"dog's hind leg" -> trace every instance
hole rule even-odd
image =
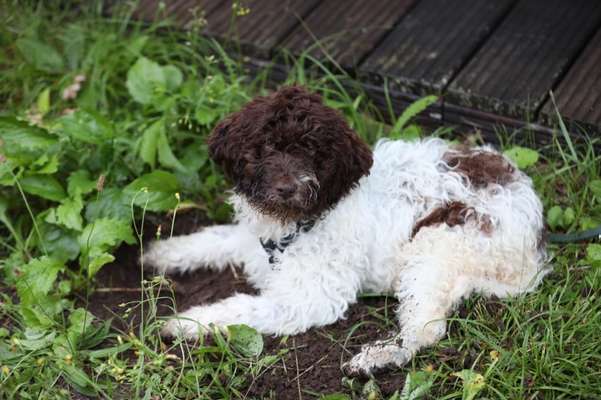
[[[471,293],[474,288],[471,275],[462,273],[465,265],[472,262],[469,258],[475,255],[474,249],[461,229],[455,230],[444,225],[434,228],[425,228],[408,244],[402,250],[398,280],[395,284],[396,295],[400,303],[397,314],[401,331],[391,338],[362,346],[362,351],[344,365],[344,372],[350,375],[366,375],[378,369],[393,367],[400,367],[409,362],[419,349],[437,343],[446,333],[446,318],[460,300]]]
[[[153,242],[148,246],[140,257],[140,262],[146,267],[160,273],[181,273],[197,269],[202,267],[220,270],[230,265],[253,264],[268,264],[263,260],[267,259],[257,237],[250,232],[245,226],[237,225],[216,225],[205,228],[197,233]]]

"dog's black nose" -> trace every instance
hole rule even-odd
[[[283,199],[287,199],[291,197],[297,190],[297,184],[294,182],[281,182],[277,184],[276,183],[275,189],[278,195]]]

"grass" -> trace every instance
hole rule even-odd
[[[111,19],[102,17],[99,4],[82,2],[77,15],[55,6],[6,0],[0,27],[0,99],[3,105],[0,114],[0,259],[0,398],[69,398],[77,393],[105,398],[245,398],[248,385],[287,354],[285,349],[278,353],[263,352],[263,338],[245,327],[233,327],[227,336],[218,334],[202,346],[176,341],[168,347],[159,339],[156,288],[168,286],[161,278],[141,282],[140,300],[123,306],[123,315],[143,309],[144,321],[135,332],[121,332],[88,313],[86,300],[94,289],[96,273],[113,259],[116,248],[123,243],[140,243],[146,215],[197,207],[214,221],[227,220],[229,211],[222,198],[227,184],[208,158],[204,140],[215,123],[256,94],[266,92],[266,71],[253,78],[216,43],[202,38],[194,29],[186,33],[174,31],[165,21],[148,26],[133,23],[127,10]],[[434,398],[469,398],[472,392],[487,398],[601,398],[601,244],[561,246],[549,246],[553,271],[533,294],[500,301],[471,298],[450,319],[450,335],[435,347],[420,353],[406,369],[408,390]],[[549,228],[560,231],[586,229],[601,223],[601,171],[596,138],[574,144],[561,122],[552,144],[535,150],[516,146],[515,138],[532,136],[527,133],[499,132],[499,142],[532,177],[544,203]],[[424,98],[401,117],[390,108],[385,114],[397,123],[390,126],[377,122],[383,118],[364,93],[342,72],[304,54],[293,66],[287,81],[301,83],[323,94],[328,104],[342,111],[356,131],[371,143],[384,136],[409,139],[426,134],[410,119],[432,99]],[[376,382],[345,384],[347,396],[360,397],[362,392],[377,393]],[[319,332],[341,346],[357,332],[358,324],[336,338],[325,329]],[[395,326],[388,312],[372,310],[383,331]],[[450,128],[430,133],[456,141]],[[298,386],[306,399],[329,393],[312,393]]]

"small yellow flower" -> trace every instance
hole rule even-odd
[[[64,360],[67,365],[70,365],[72,362],[72,358],[73,358],[71,354],[67,354],[66,356],[65,354]]]
[[[10,371],[9,367],[5,365],[6,366],[2,366],[1,369],[2,374],[7,375],[11,372]]]
[[[43,366],[45,363],[45,358],[41,357],[36,360],[36,365],[39,366]]]
[[[426,365],[423,369],[423,371],[430,373],[434,371],[434,366],[431,364]]]
[[[499,357],[499,352],[495,350],[491,350],[489,354],[493,362],[494,362],[498,361]]]
[[[176,191],[175,196],[178,202],[180,201],[180,194],[181,193],[177,192]]]

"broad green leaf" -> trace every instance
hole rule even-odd
[[[66,197],[65,191],[57,179],[50,175],[32,175],[23,177],[18,181],[25,192],[33,194],[43,198],[55,201],[60,201]]]
[[[89,396],[96,397],[98,393],[94,386],[93,382],[91,380],[85,372],[79,368],[73,365],[64,364],[61,368],[62,370],[62,375],[69,384],[78,392],[84,395]]]
[[[588,245],[586,250],[587,254],[587,259],[591,262],[601,262],[601,244],[594,243]]]
[[[47,133],[44,129],[29,125],[25,122],[19,121],[11,117],[0,117],[0,138],[2,142],[1,153],[9,159],[13,161],[18,165],[28,165],[37,160],[42,156],[52,151],[54,147],[58,145],[57,138]]]
[[[241,354],[246,357],[256,357],[260,355],[263,350],[263,339],[262,335],[252,328],[246,325],[231,325],[227,327],[229,339],[229,344]]]
[[[114,188],[105,188],[99,195],[97,199],[88,203],[86,207],[85,216],[87,221],[90,222],[100,218],[125,219],[131,219],[131,212],[130,205],[131,197],[125,194],[123,190]]]
[[[22,274],[16,285],[18,295],[23,305],[38,305],[49,292],[54,284],[59,272],[64,269],[64,262],[45,256],[33,259],[28,263],[22,267]]]
[[[79,171],[72,172],[68,179],[67,178],[68,184],[67,191],[70,196],[74,197],[84,195],[89,193],[93,191],[96,187],[96,181],[91,179],[87,170],[77,170]]]
[[[562,226],[563,212],[562,208],[559,206],[554,206],[548,210],[547,213],[547,224],[554,230],[558,227]]]
[[[473,400],[477,395],[486,385],[484,377],[482,375],[470,370],[465,369],[459,372],[456,372],[451,375],[459,377],[463,381],[463,393],[462,400]]]
[[[175,195],[179,190],[179,184],[176,177],[172,174],[161,170],[158,170],[142,176],[135,180],[126,187],[124,191],[134,202],[137,206],[144,207],[151,211],[163,211],[172,209],[178,204]]]
[[[131,348],[132,344],[130,343],[124,343],[117,346],[91,351],[88,354],[89,359],[93,360],[102,358],[106,358],[126,351]]]
[[[515,162],[519,169],[524,169],[533,165],[536,164],[539,158],[539,153],[535,150],[523,147],[515,146],[502,153],[506,156]]]
[[[35,39],[31,38],[21,38],[16,41],[16,45],[25,60],[37,69],[46,72],[54,73],[59,72],[64,69],[64,61],[60,54],[51,46]]]
[[[51,346],[54,341],[56,337],[56,332],[50,332],[46,331],[34,330],[27,328],[25,331],[25,339],[21,339],[19,342],[20,346],[27,350],[32,351],[43,349]]]
[[[425,110],[431,105],[438,101],[438,96],[426,96],[414,102],[409,106],[405,109],[394,125],[389,135],[390,139],[395,139],[399,138],[403,135],[403,131],[408,122],[416,116]]]
[[[398,400],[413,400],[421,398],[428,394],[435,380],[435,375],[432,373],[424,371],[413,371],[406,374],[405,383]]]
[[[159,137],[164,131],[164,122],[161,118],[161,120],[157,121],[145,130],[142,136],[140,146],[140,156],[143,161],[151,166],[152,169],[154,169],[156,163],[156,159],[157,149]]]
[[[49,211],[38,224],[40,229],[43,243],[45,248],[49,255],[58,260],[66,261],[76,259],[79,254],[79,245],[77,232],[66,229],[60,225],[56,225],[43,222],[43,219],[47,218],[51,211]]]
[[[87,329],[91,327],[93,322],[95,318],[94,315],[89,312],[83,308],[78,308],[69,313],[69,326],[67,331],[71,344],[76,347],[76,343],[79,339],[86,331]]]
[[[114,136],[114,130],[109,120],[98,113],[91,111],[78,110],[60,118],[59,121],[62,130],[74,140],[92,144],[101,145]]]
[[[576,218],[574,209],[571,207],[567,207],[564,211],[563,213],[562,224],[563,227],[568,227],[574,222]]]
[[[125,220],[106,218],[101,218],[87,225],[79,236],[78,240],[82,254],[82,256],[93,253],[99,254],[112,248],[123,242],[130,244],[135,244],[135,239],[131,225],[130,220]]]
[[[94,277],[101,268],[105,265],[115,260],[115,257],[108,253],[103,252],[95,256],[90,262],[88,266],[88,277],[90,278]]]
[[[601,225],[601,219],[588,216],[584,216],[579,219],[579,222],[580,230],[586,230],[593,229],[600,225]]]
[[[50,90],[51,89],[47,88],[41,92],[37,99],[36,104],[38,112],[39,112],[43,115],[47,114],[50,109]]]
[[[154,101],[158,93],[164,92],[167,88],[167,84],[164,72],[160,65],[144,57],[140,57],[136,62],[128,71],[126,85],[129,92],[136,101],[143,104],[149,104]]]
[[[63,201],[61,205],[56,208],[56,218],[58,223],[66,227],[77,231],[81,231],[83,227],[83,219],[81,215],[81,212],[83,208],[83,203],[80,197],[76,198],[69,198]]]
[[[200,101],[197,106],[195,112],[194,117],[198,123],[205,126],[209,126],[221,116],[220,112],[218,108],[207,104]]]
[[[63,43],[63,50],[68,66],[71,70],[77,70],[79,67],[82,60],[85,55],[85,42],[87,29],[85,25],[75,22],[68,24],[60,38]]]
[[[38,174],[53,174],[57,172],[59,167],[59,158],[58,154],[53,154],[51,155],[47,154],[43,154],[39,159],[29,166],[29,170],[33,173]]]
[[[166,88],[170,91],[174,91],[176,89],[182,84],[183,78],[181,71],[176,67],[172,65],[165,65],[162,69],[165,79],[166,84]]]
[[[158,139],[158,155],[159,161],[162,166],[175,169],[181,172],[186,172],[186,169],[175,156],[172,151],[167,138],[164,128],[160,133]]]

